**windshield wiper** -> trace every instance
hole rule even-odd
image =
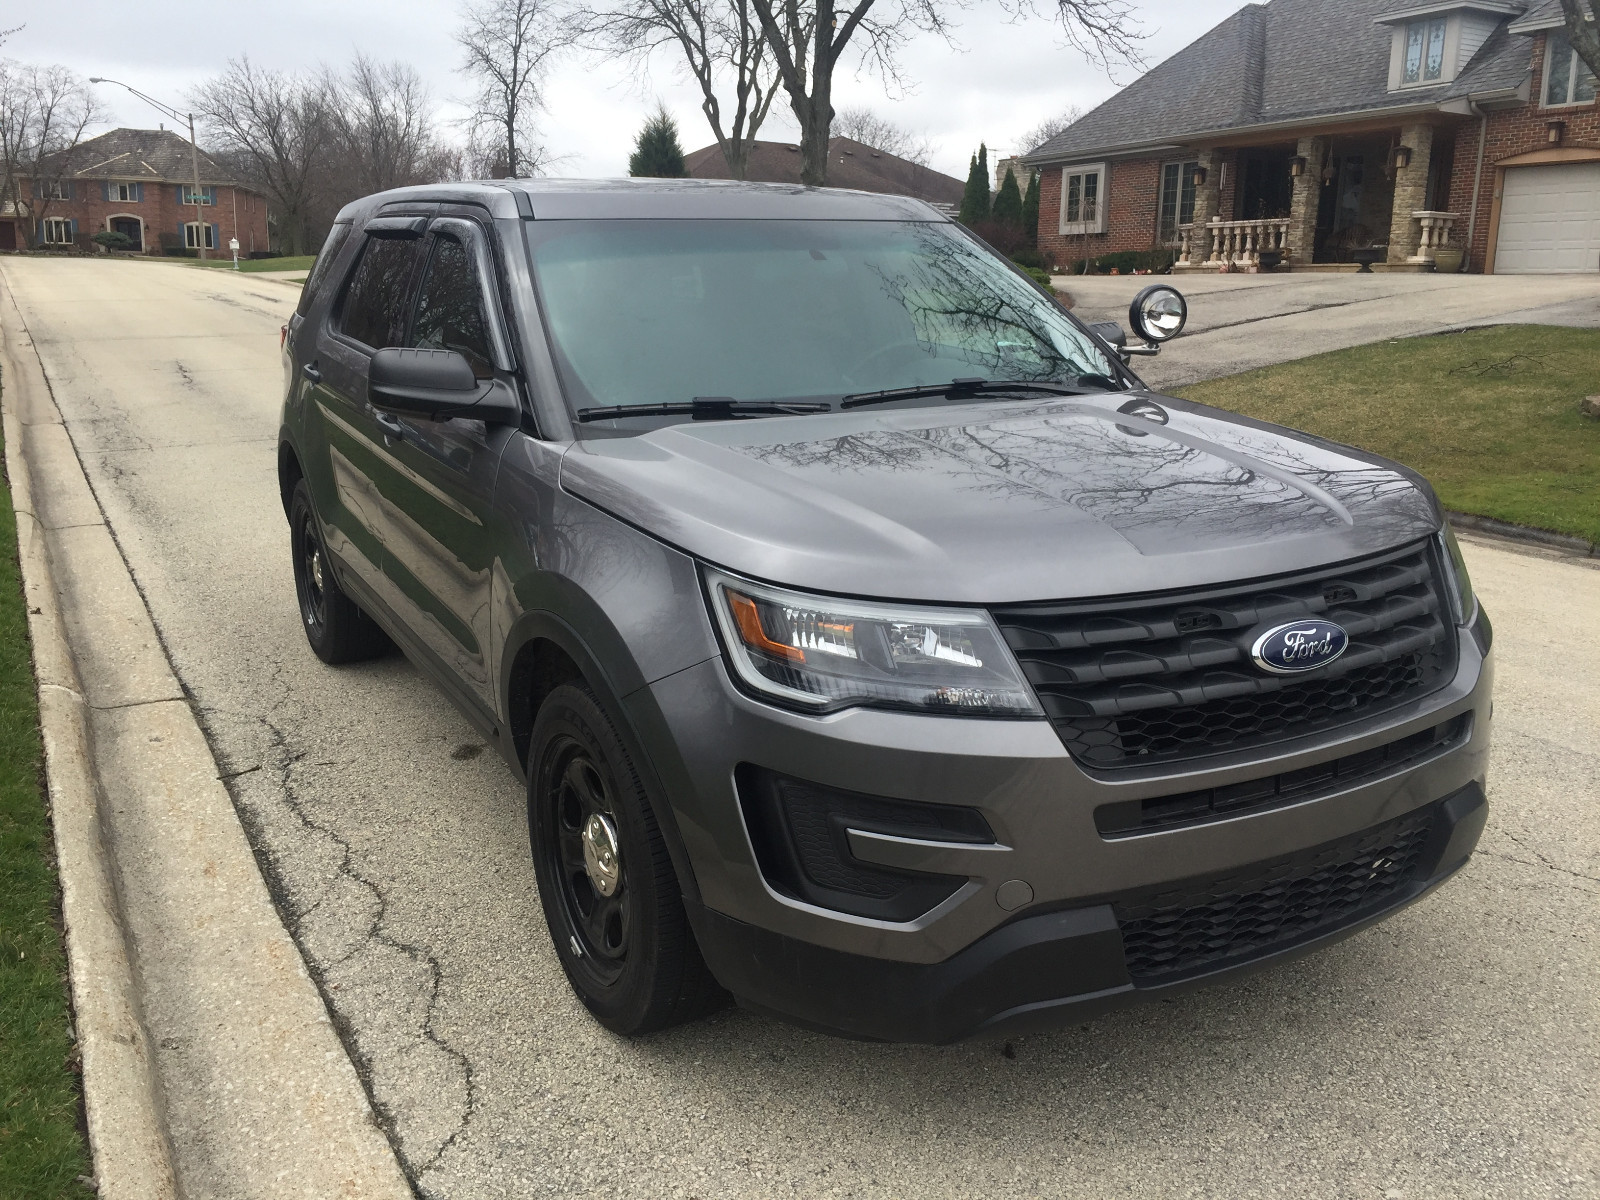
[[[577,411],[576,417],[581,423],[623,416],[656,416],[689,415],[696,419],[725,419],[750,415],[806,414],[830,411],[832,406],[825,402],[811,403],[739,401],[729,397],[696,397],[692,401],[642,405],[622,405],[584,408]]]
[[[911,386],[874,392],[846,395],[841,399],[840,408],[845,409],[905,399],[936,397],[956,399],[983,394],[1001,394],[1011,392],[1027,392],[1057,395],[1077,395],[1104,389],[1091,386],[1081,386],[1062,383],[995,380],[976,378],[959,378],[944,384]],[[1096,380],[1106,378],[1102,376],[1085,377]]]

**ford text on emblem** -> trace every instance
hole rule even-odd
[[[1274,627],[1261,634],[1252,645],[1251,656],[1254,663],[1263,670],[1275,674],[1293,674],[1308,671],[1332,662],[1346,650],[1349,640],[1345,630],[1335,623],[1318,619],[1308,619]]]

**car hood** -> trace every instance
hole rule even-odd
[[[1441,514],[1422,479],[1384,459],[1186,402],[1151,396],[1169,415],[1166,425],[1117,411],[1129,394],[1021,402],[991,400],[965,405],[677,424],[632,437],[585,439],[562,459],[562,485],[567,491],[704,560],[749,577],[817,591],[908,600],[989,604],[1164,590],[1262,577],[1356,557],[1424,536],[1437,528]]]

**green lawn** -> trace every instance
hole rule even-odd
[[[75,1181],[91,1169],[79,1122],[80,1096],[68,1023],[66,963],[61,940],[52,841],[41,786],[42,757],[29,639],[17,561],[16,525],[8,488],[0,488],[0,1196],[8,1200],[91,1196],[91,1191]]]
[[[1447,508],[1600,541],[1600,422],[1579,413],[1580,398],[1600,392],[1600,331],[1538,326],[1507,326],[1385,342],[1298,360],[1177,390],[1177,395],[1365,448],[1409,465],[1430,479]]]
[[[315,254],[262,259],[240,259],[239,270],[243,272],[309,271],[315,260]],[[203,261],[196,259],[190,261],[190,265],[209,268],[223,268],[232,269],[232,257],[226,250],[219,252],[218,257],[210,258]]]

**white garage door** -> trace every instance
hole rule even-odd
[[[1495,266],[1496,273],[1546,273],[1600,270],[1600,162],[1508,168],[1505,172]]]

